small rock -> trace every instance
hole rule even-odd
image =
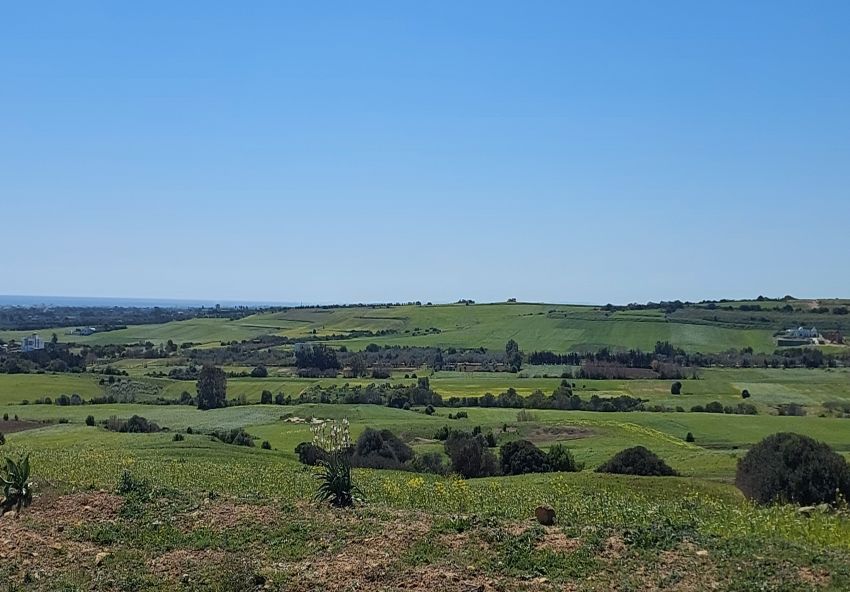
[[[100,566],[110,555],[110,553],[106,552],[98,552],[95,558],[95,564],[96,566]]]
[[[556,514],[554,509],[548,506],[540,506],[535,509],[535,517],[539,523],[545,526],[550,526],[555,524],[556,520]]]

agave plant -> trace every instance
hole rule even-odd
[[[316,476],[320,483],[315,496],[316,500],[328,502],[337,507],[349,507],[353,505],[355,500],[362,499],[362,494],[359,488],[353,482],[351,470],[351,441],[348,421],[344,419],[340,421],[323,422],[312,427],[314,445],[319,447],[328,453],[327,458],[320,460],[318,464],[319,468]]]
[[[32,501],[32,485],[29,480],[30,470],[29,456],[23,458],[20,462],[16,462],[10,458],[6,457],[6,466],[4,472],[0,477],[0,483],[2,483],[4,499],[0,505],[0,515],[12,510],[20,513],[21,507],[28,507]]]

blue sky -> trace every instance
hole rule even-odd
[[[0,27],[0,212],[5,254],[0,260],[0,293],[279,301],[526,300],[598,303],[769,295],[850,296],[850,3],[844,2],[269,2],[7,3]]]

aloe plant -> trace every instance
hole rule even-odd
[[[20,462],[16,462],[10,458],[6,457],[6,466],[4,472],[0,476],[0,484],[2,484],[4,498],[0,506],[0,515],[12,510],[20,513],[21,507],[28,507],[32,501],[32,485],[29,479],[30,473],[29,456],[23,458]]]

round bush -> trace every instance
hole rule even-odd
[[[636,446],[619,452],[598,468],[596,472],[631,475],[652,476],[674,476],[678,474],[653,452],[642,446]]]
[[[836,502],[839,494],[845,498],[850,497],[850,468],[845,460],[828,446],[809,437],[793,433],[778,433],[767,437],[751,448],[739,462],[736,475],[736,484],[745,496],[758,503],[767,504],[775,502],[808,505]]]
[[[677,381],[676,381],[672,383],[671,388],[671,394],[673,395],[677,395],[681,394],[682,384],[681,382]]]
[[[546,454],[531,442],[526,440],[520,440],[507,443],[501,446],[501,462],[502,472],[507,475],[516,475],[528,473],[542,473],[551,471]]]

